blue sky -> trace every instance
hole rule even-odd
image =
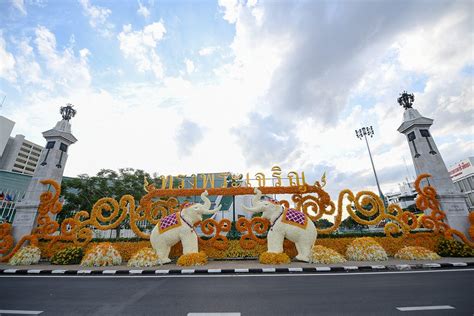
[[[423,115],[435,119],[432,133],[447,164],[452,164],[474,154],[473,135],[473,60],[472,1],[268,1],[246,0],[193,1],[0,0],[0,97],[7,96],[0,113],[16,122],[14,132],[42,145],[41,132],[52,127],[59,118],[58,107],[69,102],[75,104],[78,114],[71,122],[78,143],[71,146],[66,175],[94,174],[102,168],[132,167],[165,175],[202,172],[269,172],[275,163],[285,170],[305,171],[310,182],[317,180],[324,171],[328,171],[328,188],[334,192],[343,188],[376,190],[365,145],[354,136],[354,129],[373,124],[376,136],[370,141],[383,191],[393,191],[407,175],[404,159],[412,166],[408,145],[403,136],[396,131],[401,122],[403,111],[395,101],[403,89],[415,93],[415,106]]]

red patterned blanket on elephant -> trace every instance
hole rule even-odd
[[[307,217],[304,213],[294,209],[286,209],[282,215],[282,222],[299,227],[304,228],[306,227],[308,220],[307,222]]]
[[[170,229],[180,226],[181,224],[180,216],[178,212],[171,214],[161,219],[160,220],[158,227],[159,227],[159,233],[162,233]]]

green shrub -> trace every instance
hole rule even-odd
[[[449,240],[442,237],[438,242],[436,251],[440,256],[445,257],[474,257],[474,249],[457,240]]]
[[[79,264],[84,254],[82,248],[78,247],[68,247],[57,252],[52,256],[51,261],[52,264],[62,265],[75,264]]]

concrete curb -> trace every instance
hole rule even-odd
[[[323,267],[299,267],[277,268],[219,269],[162,269],[152,270],[144,269],[116,270],[110,269],[104,270],[84,269],[72,270],[56,269],[52,270],[48,269],[0,269],[0,275],[4,276],[13,275],[53,275],[57,276],[64,275],[102,275],[106,276],[121,275],[171,275],[218,274],[270,274],[289,273],[293,274],[304,273],[321,273],[319,274],[339,272],[343,273],[360,272],[394,271],[417,270],[450,269],[473,267],[474,262],[454,262],[450,263],[431,263],[409,264],[387,265],[347,266]]]

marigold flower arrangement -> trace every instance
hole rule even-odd
[[[373,238],[369,237],[355,238],[348,246],[346,251],[346,255],[347,259],[355,261],[381,261],[388,260],[387,254],[383,247],[378,244]]]
[[[435,253],[430,250],[423,247],[409,246],[410,247],[405,247],[401,249],[396,253],[394,257],[397,259],[408,260],[436,260],[442,258],[437,254]]]
[[[159,259],[157,254],[156,253],[152,248],[148,247],[141,249],[132,256],[127,265],[130,267],[150,267],[155,266],[159,263]]]
[[[119,252],[113,247],[111,243],[105,242],[106,243],[101,243],[88,250],[85,255],[81,262],[81,266],[106,266],[119,265],[123,262]]]
[[[336,251],[332,249],[319,245],[315,245],[312,249],[312,262],[315,263],[328,264],[341,263],[346,262],[346,259],[340,254]]]
[[[291,261],[289,257],[286,253],[282,253],[262,252],[264,253],[260,254],[259,259],[260,263],[265,264],[283,264],[290,263],[290,261]]]
[[[196,253],[183,254],[178,258],[177,263],[180,266],[196,266],[203,265],[207,263],[207,255],[202,251]]]
[[[12,258],[10,258],[9,263],[11,265],[29,265],[38,263],[41,257],[41,250],[37,246],[33,246],[31,245],[22,248],[17,252],[14,254]]]

